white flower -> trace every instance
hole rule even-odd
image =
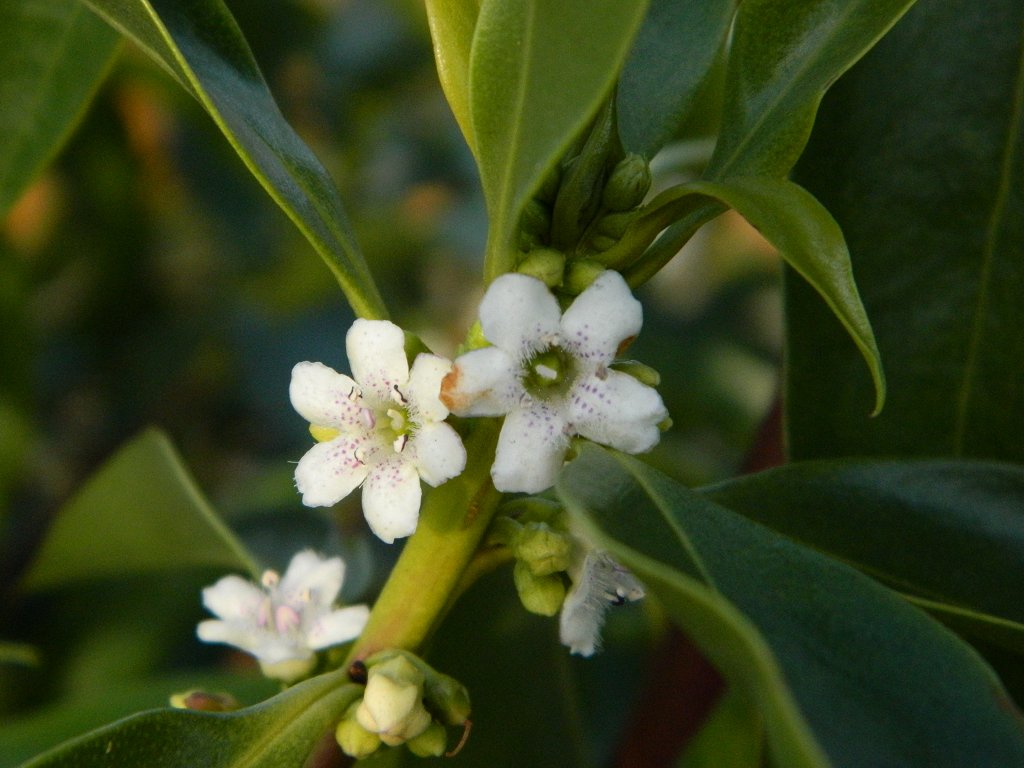
[[[233,645],[255,656],[267,676],[291,682],[309,673],[315,665],[315,651],[355,639],[362,631],[370,614],[366,605],[360,605],[334,609],[333,604],[341,588],[344,574],[344,564],[341,558],[322,559],[309,550],[296,553],[283,577],[271,570],[264,571],[261,587],[236,575],[227,576],[203,590],[203,604],[219,618],[202,621],[197,628],[197,635],[203,641]]]
[[[491,473],[496,489],[505,492],[539,492],[553,485],[573,434],[631,453],[649,451],[660,439],[659,425],[669,416],[657,391],[631,376],[608,368],[619,349],[633,339],[642,326],[642,308],[619,273],[606,270],[561,314],[557,300],[540,280],[520,274],[503,274],[492,283],[480,305],[480,322],[485,337],[494,345],[461,355],[442,385],[441,400],[459,416],[505,416]]]
[[[563,604],[560,619],[560,641],[570,648],[570,653],[590,657],[600,646],[600,633],[608,607],[638,600],[645,596],[643,587],[633,574],[614,560],[606,551],[589,550],[576,574],[572,575],[573,584]]]
[[[318,362],[301,362],[293,368],[289,394],[294,409],[311,423],[310,431],[320,442],[305,454],[296,467],[294,480],[307,506],[332,506],[362,484],[362,508],[373,533],[386,542],[411,535],[417,527],[421,496],[420,479],[434,487],[458,475],[465,468],[466,454],[460,438],[452,427],[444,422],[449,410],[439,400],[440,383],[451,367],[451,362],[431,354],[419,354],[410,370],[404,349],[404,331],[388,321],[356,320],[345,339],[354,380]]]

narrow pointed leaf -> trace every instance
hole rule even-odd
[[[618,128],[625,149],[651,158],[674,134],[687,115],[695,98],[706,83],[729,31],[737,0],[653,0],[624,66],[617,91]]]
[[[282,116],[236,23],[221,0],[82,0],[123,34],[131,38],[203,105],[257,180],[308,239],[336,277],[354,311],[362,317],[382,318],[388,315],[350,227],[335,187],[326,170]]]
[[[1016,636],[1015,646],[1024,651],[1024,514],[1024,468],[1008,464],[950,461],[889,461],[841,460],[796,463],[704,489],[709,498],[767,526],[862,568],[904,592],[930,602],[951,621],[1002,624],[993,631]]]
[[[31,182],[60,149],[90,103],[119,49],[119,36],[76,0],[31,0],[24,2],[0,2],[0,219]]]
[[[556,490],[577,523],[597,543],[634,571],[676,621],[734,684],[742,687],[762,709],[773,764],[876,768],[882,764],[942,768],[1024,764],[1024,722],[990,668],[969,646],[898,596],[852,568],[799,545],[708,500],[632,458],[587,444],[564,472]]]
[[[514,236],[524,203],[581,129],[593,117],[611,89],[646,10],[648,0],[484,0],[475,31],[470,64],[470,109],[477,156],[490,224],[484,274],[488,280],[512,269],[515,263]]]
[[[480,0],[424,0],[432,39],[435,59],[441,85],[450,107],[471,151],[476,152],[470,112],[469,89],[470,59],[473,37],[480,8]]]
[[[708,178],[757,175],[784,176],[789,172],[806,144],[821,97],[834,81],[872,47],[911,6],[915,0],[802,0],[798,2],[780,2],[776,0],[743,0],[737,14],[726,77],[725,96],[720,137],[706,174]]]
[[[837,84],[835,93],[826,98],[808,150],[795,174],[823,202],[844,229],[856,267],[858,283],[890,375],[891,397],[885,413],[873,420],[862,419],[856,408],[868,384],[801,284],[787,286],[787,395],[789,446],[793,458],[807,459],[845,456],[956,456],[1024,462],[1024,388],[1021,384],[1024,367],[1024,301],[1024,215],[1024,5],[1016,0],[976,3],[965,0],[921,0],[883,42]]]
[[[277,768],[284,766],[301,766],[319,741],[338,720],[346,708],[361,693],[362,687],[349,683],[343,672],[336,672],[301,683],[258,705],[227,714],[168,709],[143,712],[75,739],[23,764],[22,768],[56,768],[73,765],[77,768],[120,766],[144,766],[155,768]]]
[[[258,569],[252,557],[219,518],[202,495],[167,438],[157,431],[147,431],[120,450],[59,513],[22,585],[28,589],[54,588],[83,580],[203,566],[247,571],[257,575]]]

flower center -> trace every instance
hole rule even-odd
[[[389,441],[396,453],[401,453],[407,443],[413,426],[410,418],[408,401],[396,385],[391,393],[392,406],[386,409],[384,414],[385,418],[379,420],[378,428],[388,443]]]
[[[552,345],[528,359],[524,365],[523,385],[530,394],[540,399],[547,399],[564,394],[568,389],[576,374],[575,359],[559,346]]]

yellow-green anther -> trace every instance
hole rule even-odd
[[[631,153],[616,164],[606,184],[602,194],[602,203],[609,210],[619,212],[628,211],[641,204],[650,187],[652,179],[649,166],[642,156]]]
[[[565,598],[565,587],[561,577],[557,575],[535,576],[523,561],[517,561],[513,570],[514,582],[522,604],[529,612],[544,616],[553,616],[560,610]]]
[[[421,734],[405,743],[408,748],[417,757],[438,757],[443,756],[447,748],[447,734],[444,727],[440,723],[434,722]]]
[[[561,285],[564,272],[566,259],[564,254],[556,250],[548,248],[534,248],[520,262],[517,268],[517,272],[538,278],[551,288]]]
[[[526,564],[532,574],[536,576],[545,576],[564,571],[569,567],[572,553],[572,543],[567,535],[557,532],[544,523],[530,523],[525,525],[516,540],[513,549],[516,559]]]
[[[362,700],[360,699],[351,705],[336,728],[335,735],[336,740],[340,747],[347,755],[360,760],[365,758],[376,752],[382,742],[379,736],[362,727],[356,719],[356,712]]]
[[[659,386],[661,380],[658,371],[648,365],[631,360],[613,362],[608,368],[627,374],[644,384],[653,387]]]
[[[607,267],[596,261],[588,259],[576,259],[569,262],[564,281],[564,288],[571,295],[578,295],[588,288],[600,274],[606,271]]]

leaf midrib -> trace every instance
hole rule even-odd
[[[996,244],[1001,226],[1005,220],[1013,177],[1013,172],[1024,113],[1024,30],[1022,30],[1020,50],[1011,116],[1008,126],[1006,143],[1000,168],[998,184],[992,210],[986,229],[977,299],[971,325],[971,332],[954,425],[952,454],[958,457],[964,456],[969,410],[978,372],[978,363],[993,276],[993,266],[996,256]]]

